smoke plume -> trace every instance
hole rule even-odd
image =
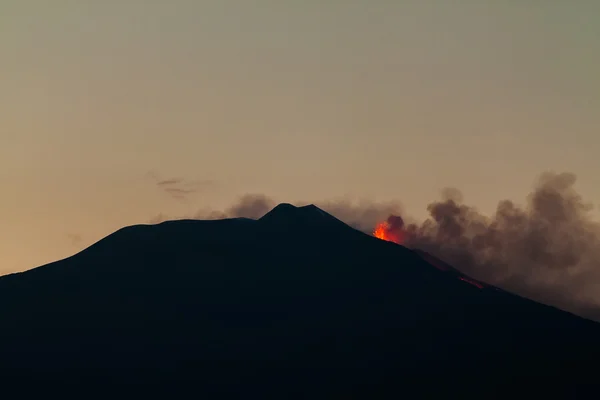
[[[446,190],[441,201],[431,203],[427,207],[430,217],[421,224],[409,224],[406,229],[406,246],[426,251],[448,262],[469,275],[534,299],[579,313],[588,314],[600,304],[600,225],[591,218],[592,206],[584,201],[574,188],[576,176],[570,173],[557,174],[548,172],[541,175],[528,199],[525,207],[519,207],[509,200],[500,201],[494,214],[490,217],[481,214],[474,208],[464,204],[460,193],[457,189]]]

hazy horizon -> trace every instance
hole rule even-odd
[[[125,225],[144,223],[159,214],[177,217],[206,209],[223,210],[247,193],[265,194],[282,203],[369,199],[373,201],[400,203],[408,215],[424,218],[428,204],[438,199],[441,188],[459,187],[468,203],[489,214],[503,198],[523,203],[539,173],[549,170],[576,173],[578,191],[593,204],[600,204],[598,180],[600,137],[600,25],[596,23],[600,2],[584,1],[513,2],[375,1],[347,1],[341,4],[306,1],[154,1],[128,0],[96,2],[8,0],[0,4],[0,43],[2,87],[0,94],[0,173],[6,189],[0,200],[0,274],[28,269],[71,255]]]

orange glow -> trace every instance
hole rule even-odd
[[[400,229],[392,229],[388,222],[382,222],[378,223],[373,232],[373,236],[382,240],[393,242],[401,245],[404,241],[404,232]]]
[[[373,235],[377,238],[384,240],[388,240],[386,234],[386,227],[387,223],[385,222],[380,222],[382,223],[378,223],[373,232]]]
[[[461,280],[477,287],[482,290],[485,286],[483,284],[472,279],[469,279],[465,277],[459,277],[460,281]]]

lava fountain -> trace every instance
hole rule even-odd
[[[390,215],[386,221],[381,222],[377,224],[372,235],[380,239],[400,244],[404,243],[406,236],[404,229],[404,221],[400,216]]]

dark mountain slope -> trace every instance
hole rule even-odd
[[[459,273],[440,271],[411,250],[358,232],[314,206],[300,207],[280,205],[259,220],[235,219],[216,221],[175,221],[123,228],[73,257],[29,271],[0,278],[1,367],[12,373],[71,382],[93,376],[117,382],[152,384],[159,382],[193,382],[195,389],[224,391],[234,394],[280,393],[346,395],[361,390],[391,391],[401,381],[435,380],[438,390],[446,380],[455,383],[458,377],[496,385],[514,385],[515,379],[531,376],[560,379],[560,383],[574,385],[589,366],[600,361],[600,330],[598,324],[490,287],[480,288],[459,279]]]

